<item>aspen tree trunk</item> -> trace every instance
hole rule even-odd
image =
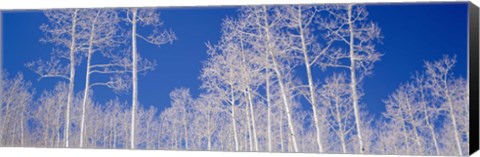
[[[55,129],[57,133],[56,133],[54,141],[51,141],[54,142],[56,147],[59,147],[60,139],[60,123],[61,117],[61,113],[60,111],[62,110],[57,110],[57,114],[56,114],[58,118],[56,118],[55,123]],[[52,147],[53,145],[53,144],[52,142]]]
[[[402,129],[404,134],[404,139],[406,151],[406,154],[409,154],[410,149],[409,151],[408,139],[408,136],[405,123],[405,119],[403,115],[403,111],[404,112],[402,108],[404,107],[400,106],[399,105],[400,111],[401,121],[400,121],[402,125]]]
[[[287,141],[287,152],[292,152],[293,148],[293,145],[291,143],[291,138],[288,138]]]
[[[271,111],[270,94],[270,73],[267,67],[266,70],[266,89],[267,113],[267,128],[268,146],[268,151],[271,152],[272,152],[272,147],[271,130]],[[266,63],[268,67],[268,54],[266,57]]]
[[[22,104],[21,117],[20,121],[21,125],[20,123],[21,131],[21,137],[20,146],[23,147],[24,145],[24,134],[25,136],[24,130],[25,132],[24,125],[24,121],[25,117],[24,119],[25,113],[25,103],[23,106]]]
[[[280,152],[284,152],[284,143],[283,128],[283,124],[282,126],[283,122],[284,116],[282,111],[280,111],[280,118],[279,122],[280,134],[280,142],[281,148]]]
[[[75,70],[75,42],[76,36],[75,38],[76,32],[76,26],[78,9],[75,9],[72,18],[72,30],[71,28],[72,33],[70,49],[70,71],[69,86],[67,100],[66,118],[65,129],[65,147],[69,148],[69,137],[70,117],[70,108],[72,104],[74,92],[74,88]]]
[[[251,95],[251,91],[249,86],[250,85],[246,84],[246,91],[243,92],[246,93],[246,94],[248,102],[247,105],[250,109],[250,114],[251,120],[252,121],[248,121],[248,125],[250,125],[250,122],[251,122],[253,133],[253,138],[255,146],[255,150],[258,151],[259,151],[258,145],[258,141],[257,137],[256,130],[255,116],[253,110],[253,101]],[[244,55],[243,46],[243,39],[240,39],[241,48],[242,52],[242,70],[245,77],[248,75],[246,69],[247,68],[245,64],[246,64],[245,53]],[[246,82],[244,83],[248,83],[248,80],[243,80]]]
[[[8,125],[10,117],[10,110],[9,112],[10,107],[10,103],[11,101],[9,97],[9,100],[6,101],[5,118],[3,120],[3,126],[4,127],[0,128],[1,133],[0,136],[0,140],[3,144],[3,145],[7,146],[8,144],[8,136],[4,136],[4,134],[8,134],[9,130],[9,125]],[[4,141],[6,142],[3,142]]]
[[[161,141],[160,143],[161,139],[161,134],[162,136],[161,132],[161,128],[165,125],[162,124],[160,125],[158,125],[157,130],[158,130],[157,137],[157,142],[156,149],[161,149]],[[159,123],[163,123],[163,121],[162,121]],[[166,143],[168,141],[165,141],[165,145]]]
[[[444,75],[444,79],[443,81],[445,88],[445,96],[447,99],[447,103],[449,106],[450,118],[451,118],[454,131],[454,134],[459,156],[462,156],[462,150],[460,141],[459,137],[457,124],[456,121],[456,117],[455,117],[453,105],[454,105],[450,94],[448,88],[447,79],[447,75]],[[448,72],[449,71],[445,72],[448,73]]]
[[[110,128],[111,130],[109,132],[109,138],[108,143],[109,141],[109,147],[107,148],[114,148],[113,143],[115,136],[114,137],[115,133],[115,128],[116,124],[113,115],[110,120],[111,128]]]
[[[253,151],[253,146],[252,135],[252,131],[250,123],[250,116],[248,110],[248,105],[249,107],[248,103],[245,103],[245,114],[247,119],[246,128],[248,131],[248,135],[249,147],[249,151]],[[246,94],[244,91],[244,96],[246,96]]]
[[[11,146],[15,146],[15,143],[17,135],[16,132],[17,126],[14,126],[11,134],[13,134],[10,136],[13,136],[9,139],[11,140],[10,143]],[[9,143],[7,140],[7,145]]]
[[[129,128],[127,122],[128,124],[128,117],[129,119],[128,115],[129,116],[126,112],[125,114],[124,121],[124,130],[125,128],[124,132],[125,136],[124,139],[124,143],[123,148],[127,148],[128,146],[129,141],[128,138]]]
[[[418,130],[416,126],[414,125],[412,125],[412,126],[414,130],[415,140],[418,148],[420,149],[421,147],[420,138],[418,134]],[[406,102],[407,110],[409,115],[409,119],[412,123],[414,122],[413,115],[410,105],[412,104],[408,103],[411,101],[408,100],[408,96],[407,99],[407,104]]]
[[[249,103],[248,107],[249,105],[251,120],[252,124],[251,122],[253,133],[253,139],[254,139],[253,141],[255,146],[255,150],[259,152],[258,141],[256,130],[255,116],[253,110],[253,104],[251,95],[250,90],[249,86],[248,88],[247,86],[247,94]]]
[[[97,146],[97,126],[98,118],[94,116],[95,117],[93,121],[94,125],[93,123],[93,131],[92,129],[93,133],[92,141],[93,143],[93,148],[96,148]],[[91,146],[90,143],[89,146]],[[87,137],[88,139],[88,136]]]
[[[233,89],[233,85],[231,84],[230,84],[231,100],[231,105],[232,103],[231,110],[232,124],[234,136],[235,147],[235,151],[239,151],[238,141],[236,125],[235,114],[235,102]]]
[[[130,141],[130,148],[133,149],[135,148],[135,114],[138,100],[138,93],[137,64],[137,48],[136,33],[137,29],[136,25],[137,15],[137,8],[134,8],[132,14],[133,14],[132,21],[132,85],[133,89],[132,94],[132,103],[131,120]]]
[[[109,146],[107,141],[109,140],[110,136],[110,125],[111,123],[107,117],[106,116],[103,120],[102,124],[103,124],[101,128],[102,129],[102,133],[101,137],[103,137],[103,139],[102,144],[103,148],[107,148]]]
[[[48,140],[49,132],[48,134],[49,130],[48,132],[49,128],[49,117],[51,113],[50,112],[47,116],[46,121],[44,123],[45,127],[44,125],[45,129],[44,127],[44,146],[47,147],[48,147]],[[47,113],[50,109],[50,106],[47,111]]]
[[[178,144],[177,133],[174,129],[173,134],[174,132],[174,150],[178,150]],[[176,119],[174,119],[174,126],[175,124],[174,128],[178,127],[177,126],[176,127],[177,123]]]
[[[427,108],[427,104],[424,102],[423,101],[424,108],[423,108],[425,120],[428,128],[429,128],[431,135],[432,133],[432,138],[435,148],[436,155],[440,155],[438,143],[436,138],[436,134],[434,128],[431,124],[428,116]],[[423,100],[424,97],[424,95],[423,91],[420,93]]]
[[[146,145],[146,149],[149,149],[149,140],[150,142],[149,130],[150,128],[148,120],[146,123],[146,140],[145,138],[146,142],[145,141]]]
[[[189,148],[188,141],[188,137],[187,122],[187,117],[186,104],[184,104],[184,105],[183,109],[184,107],[183,121],[184,133],[185,145],[185,149],[188,150]]]
[[[210,129],[211,130],[210,126],[211,120],[210,122],[211,116],[210,118],[211,114],[210,112],[211,108],[210,106],[210,110],[206,113],[208,113],[207,119],[208,117],[207,122],[207,150],[210,151],[211,149],[211,133]]]
[[[317,106],[315,95],[315,86],[313,82],[311,71],[311,66],[309,58],[308,59],[307,48],[305,42],[305,38],[303,26],[302,21],[302,11],[301,6],[299,6],[298,11],[298,15],[299,17],[297,22],[298,22],[301,41],[303,55],[304,57],[305,66],[307,74],[309,89],[310,100],[313,112],[314,124],[316,131],[316,141],[318,146],[318,150],[321,154],[323,152],[323,148],[321,140],[321,132],[319,124],[319,121],[317,113],[317,109],[316,104]]]
[[[466,84],[467,88],[468,86],[466,95],[468,103],[465,103],[464,105],[466,112],[467,110],[469,115],[470,114],[472,114],[469,111],[470,110],[469,106],[470,92],[469,83],[467,82]],[[467,151],[469,151],[470,145],[470,139],[469,132],[470,134],[469,127],[466,127],[469,129],[465,132],[466,134],[467,144],[466,149],[467,147]],[[469,116],[465,116],[465,121],[469,121]],[[467,78],[469,78],[468,75]],[[0,19],[1,21],[1,17]],[[0,58],[1,60],[1,56]]]
[[[13,126],[9,123],[13,123],[12,122],[10,115],[11,117],[11,108],[13,96],[10,96],[6,102],[5,118],[3,120],[3,128],[0,128],[0,131],[2,131],[0,135],[2,135],[0,136],[2,143],[4,140],[4,145],[7,146],[8,146],[9,140],[8,138],[10,133],[10,128]],[[11,86],[10,89],[15,89],[19,88],[18,85],[19,84],[14,84],[12,88]],[[7,136],[3,136],[3,135],[7,134],[5,135]],[[14,132],[15,134],[15,131]]]
[[[108,146],[105,147],[107,148],[113,148],[113,137],[114,139],[113,134],[114,134],[113,131],[113,126],[115,125],[114,121],[112,117],[109,117],[112,119],[109,119],[109,129],[107,130],[108,134],[108,138],[107,143],[108,141]]]
[[[113,128],[115,124],[113,118],[114,117],[109,117],[111,118],[109,123],[108,138],[108,144],[107,148],[113,148],[113,137],[114,139],[113,134],[114,134],[113,131],[114,128]]]
[[[352,13],[352,4],[348,4],[348,21],[350,37],[349,45],[350,53],[350,73],[351,71],[350,78],[351,82],[350,83],[354,111],[356,127],[360,153],[363,154],[364,152],[363,140],[362,138],[361,123],[359,110],[358,103],[357,89],[356,86],[357,85],[356,78],[356,72],[355,68],[356,68],[355,62],[356,62],[354,47],[354,34],[353,30]]]
[[[249,129],[247,127],[249,126],[246,126],[244,134],[243,149],[244,150],[248,151],[248,147],[249,137],[248,138],[249,134],[248,133]]]
[[[271,59],[273,60],[274,68],[274,70],[276,74],[279,81],[279,85],[281,90],[283,103],[284,105],[287,118],[287,120],[289,128],[289,132],[290,136],[292,139],[292,141],[295,153],[296,152],[298,152],[298,148],[296,142],[295,132],[293,126],[292,118],[291,117],[291,113],[289,107],[288,99],[286,93],[282,78],[283,78],[278,69],[275,59]]]
[[[342,147],[342,151],[343,153],[347,153],[346,151],[345,136],[343,123],[341,117],[341,115],[338,102],[340,101],[338,96],[335,96],[336,101],[335,99],[336,115],[336,119],[339,126],[340,136],[341,143]]]
[[[9,108],[10,104],[9,102],[11,101],[7,101],[6,104],[5,114],[5,118],[3,120],[2,125],[3,125],[1,129],[0,127],[0,141],[2,144],[2,145],[6,146],[8,142],[7,141],[7,136],[4,136],[4,134],[8,134],[8,128],[7,130],[8,125],[7,124],[9,117]]]
[[[114,122],[112,123],[114,124],[113,133],[114,134],[113,137],[113,148],[115,149],[117,146],[116,142],[117,138],[117,129],[116,114],[113,118]]]
[[[82,113],[80,129],[80,146],[78,147],[82,148],[83,146],[85,123],[86,107],[90,86],[90,74],[91,59],[93,52],[93,41],[95,34],[95,26],[97,21],[97,17],[98,17],[100,12],[98,11],[96,16],[91,26],[91,30],[89,40],[89,44],[87,58],[87,63],[85,83],[85,87],[82,104]]]
[[[287,120],[289,128],[289,132],[291,137],[294,149],[294,152],[298,152],[298,148],[296,142],[296,136],[294,131],[293,124],[290,111],[289,106],[288,100],[285,88],[284,86],[282,74],[281,74],[274,54],[273,53],[270,36],[270,31],[269,29],[270,27],[268,23],[268,13],[266,7],[267,6],[263,6],[263,9],[265,13],[264,18],[265,22],[265,26],[264,31],[266,32],[267,44],[267,50],[271,57],[273,65],[273,69],[276,74],[281,91],[282,98],[285,109],[285,111],[287,115]]]

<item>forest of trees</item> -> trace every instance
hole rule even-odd
[[[158,10],[146,8],[116,9],[68,9],[43,11],[49,22],[39,26],[45,35],[40,41],[54,47],[49,60],[37,60],[25,64],[39,79],[60,78],[54,89],[37,92],[30,82],[26,81],[22,73],[10,74],[5,69],[2,73],[0,93],[0,146],[92,148],[114,148],[180,150],[288,152],[390,154],[441,155],[468,155],[469,98],[468,80],[453,73],[452,69],[457,61],[456,56],[438,56],[436,61],[425,61],[423,69],[404,82],[388,97],[383,100],[386,110],[379,118],[374,118],[366,108],[367,104],[361,101],[363,95],[362,82],[374,73],[374,64],[382,59],[383,53],[377,51],[376,46],[382,39],[381,31],[377,24],[369,19],[365,6],[349,4],[336,5],[318,5],[246,6],[239,8],[237,17],[228,17],[223,20],[220,40],[214,43],[206,42],[208,57],[201,68],[199,96],[193,98],[189,88],[178,87],[170,93],[171,103],[165,110],[144,106],[138,100],[138,73],[145,74],[155,69],[156,63],[141,56],[137,51],[137,38],[154,45],[175,44],[176,36],[172,30],[163,27]],[[116,93],[128,90],[132,98],[130,103],[117,98],[102,104],[95,101],[93,89],[97,86],[106,86]],[[85,78],[76,77],[76,68],[86,62]],[[84,79],[85,85],[74,88],[77,79]],[[150,33],[140,32],[137,27],[149,28]],[[299,70],[306,75],[299,76]]]

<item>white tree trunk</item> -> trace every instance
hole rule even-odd
[[[97,129],[98,117],[96,116],[92,116],[94,117],[93,122],[93,128],[92,130],[93,134],[92,138],[93,148],[97,148],[97,131],[98,127]],[[91,146],[90,144],[89,146]],[[88,136],[87,137],[88,139]]]
[[[178,145],[177,132],[175,131],[173,131],[174,135],[174,140],[173,144],[174,142],[174,147],[173,148],[174,150],[178,150]],[[175,117],[173,124],[174,125],[173,128],[176,128],[177,126],[176,127],[177,123],[176,119]]]
[[[406,121],[403,115],[403,111],[404,112],[402,108],[402,106],[399,107],[400,111],[400,115],[401,121],[400,121],[402,125],[402,128],[404,136],[404,142],[407,156],[409,153],[410,155],[410,151],[408,141],[409,138],[407,133],[406,124],[405,126]]]
[[[188,137],[187,122],[187,115],[186,104],[184,104],[183,109],[184,109],[183,113],[184,111],[183,118],[183,123],[184,133],[185,145],[185,149],[188,150],[189,148],[188,141]]]
[[[288,100],[287,96],[283,82],[283,78],[278,69],[275,59],[271,59],[273,60],[274,68],[273,68],[277,76],[279,85],[281,90],[281,94],[283,102],[287,116],[287,121],[288,123],[290,136],[291,136],[294,149],[295,152],[298,152],[298,148],[296,142],[296,137],[291,116],[291,112],[290,112]],[[273,58],[273,53],[272,56]]]
[[[232,124],[234,137],[235,151],[239,151],[238,141],[236,125],[235,114],[235,102],[233,89],[233,85],[230,85],[231,99],[231,110]]]
[[[336,120],[339,126],[340,138],[341,143],[342,147],[342,151],[343,153],[347,153],[346,148],[345,138],[344,127],[341,117],[340,109],[339,106],[338,102],[340,101],[338,96],[335,96],[336,102],[335,100],[336,114]],[[344,114],[346,114],[345,112]]]
[[[11,136],[10,140],[11,140],[10,144],[11,146],[15,146],[15,142],[17,137],[17,130],[16,132],[17,126],[14,125],[13,128],[12,133],[10,134],[13,134],[9,136]],[[15,122],[13,122],[11,123],[15,124]]]
[[[82,148],[83,147],[84,133],[85,126],[86,106],[90,87],[90,76],[91,58],[93,53],[92,49],[93,47],[93,41],[95,34],[95,25],[97,20],[98,14],[97,15],[92,23],[91,30],[89,40],[89,44],[87,58],[87,62],[85,83],[85,87],[82,104],[82,112],[80,130],[80,146],[78,147]]]
[[[149,146],[149,142],[151,138],[150,137],[150,132],[149,134],[150,130],[150,121],[146,121],[148,122],[145,122],[146,128],[146,138],[145,136],[146,140],[145,138],[146,142],[145,141],[146,145],[146,148],[147,150],[150,149]]]
[[[259,151],[258,141],[256,129],[255,116],[254,112],[253,111],[253,101],[251,96],[250,89],[251,88],[247,87],[247,93],[249,104],[251,120],[252,124],[251,122],[253,132],[253,136],[255,148],[256,151]]]
[[[351,80],[350,84],[352,96],[353,105],[354,111],[357,134],[359,145],[359,150],[362,155],[364,153],[363,138],[362,140],[361,124],[360,115],[358,105],[358,100],[356,84],[357,84],[356,80],[356,76],[355,69],[356,68],[355,64],[356,60],[354,52],[354,36],[352,18],[352,4],[348,4],[348,21],[350,37],[349,45],[350,53],[350,80]]]
[[[253,146],[252,135],[252,131],[250,123],[251,119],[250,121],[250,116],[248,110],[248,108],[249,106],[247,101],[245,104],[245,115],[247,119],[246,118],[246,123],[245,123],[248,134],[247,133],[248,137],[249,147],[249,151],[253,151]],[[244,96],[246,97],[246,92],[244,92]]]
[[[266,70],[266,89],[267,113],[267,129],[268,147],[268,151],[271,152],[272,152],[272,147],[271,130],[271,110],[270,93],[270,73],[267,67]],[[268,56],[267,54],[266,61],[267,66],[268,64]]]
[[[412,126],[414,130],[415,140],[418,148],[421,149],[421,146],[420,139],[417,127],[415,126],[413,117],[415,115],[412,112],[410,105],[410,102],[408,98],[407,99],[407,104],[406,102],[407,110],[409,115],[409,119],[412,123]],[[422,152],[424,151],[419,151]]]
[[[114,120],[113,125],[114,125],[113,128],[113,148],[115,149],[117,146],[117,128],[116,115],[113,116],[113,122]]]
[[[276,74],[280,88],[281,92],[281,95],[287,116],[287,120],[292,141],[294,149],[294,152],[298,152],[298,148],[296,142],[296,137],[291,116],[290,110],[289,108],[289,104],[285,88],[284,86],[282,74],[281,75],[274,53],[273,55],[273,51],[271,43],[269,26],[267,17],[268,15],[267,11],[266,6],[263,6],[264,11],[266,14],[264,18],[265,22],[265,30],[267,41],[267,50],[271,57],[273,65],[273,69]]]
[[[426,124],[429,129],[430,133],[432,134],[432,138],[435,148],[436,155],[440,155],[438,143],[436,138],[436,134],[434,128],[431,124],[429,118],[427,110],[427,104],[426,102],[422,102],[424,106],[423,107],[424,117]],[[424,95],[423,91],[420,92],[422,100],[424,99]]]
[[[75,71],[75,41],[76,37],[75,36],[76,32],[76,28],[77,16],[78,11],[76,8],[72,17],[72,30],[71,28],[72,33],[70,49],[70,72],[69,85],[69,89],[67,99],[66,119],[65,127],[65,147],[69,148],[69,136],[70,118],[70,108],[72,104],[73,99]]]
[[[56,113],[57,117],[56,115],[55,126],[54,125],[56,132],[56,133],[54,137],[55,137],[52,141],[52,146],[53,148],[53,143],[55,143],[55,147],[59,147],[60,141],[60,126],[61,114],[61,110],[57,110],[57,115]]]
[[[284,117],[283,119],[284,116],[282,111],[280,111],[280,120],[278,121],[279,123],[279,128],[280,128],[279,130],[280,134],[279,132],[280,136],[280,148],[281,148],[280,152],[284,152],[284,143],[283,128],[283,121]]]
[[[463,155],[462,150],[461,143],[459,137],[457,124],[455,115],[453,105],[454,105],[449,92],[448,87],[447,81],[447,77],[446,74],[443,81],[445,88],[445,98],[447,98],[447,104],[449,105],[449,109],[450,119],[452,120],[452,124],[454,132],[454,133],[456,144],[458,151],[458,155],[461,156]]]
[[[432,135],[432,138],[434,143],[436,154],[436,155],[440,155],[439,148],[436,135],[434,128],[430,123],[428,119],[428,117],[426,117],[427,121],[426,119],[428,127]]]
[[[317,113],[317,109],[316,104],[317,106],[315,95],[315,86],[313,82],[311,71],[311,66],[307,51],[307,47],[306,47],[304,31],[302,21],[302,11],[301,6],[299,6],[298,11],[298,15],[299,17],[297,22],[298,22],[299,29],[301,41],[303,55],[304,57],[305,66],[307,74],[309,88],[309,92],[310,100],[313,112],[314,124],[316,131],[316,141],[318,146],[318,150],[321,154],[323,152],[323,148],[321,140],[321,133],[319,121]]]
[[[135,149],[135,114],[138,100],[138,94],[137,65],[137,49],[136,32],[137,8],[134,8],[132,12],[132,63],[132,85],[133,89],[132,94],[132,103],[131,116],[130,145],[131,149]]]
[[[246,89],[244,91],[245,95],[247,98],[247,104],[245,104],[249,107],[250,111],[250,116],[251,121],[249,119],[248,121],[248,125],[251,125],[253,131],[253,141],[255,145],[255,151],[259,151],[258,144],[258,142],[256,130],[255,116],[253,110],[253,101],[251,95],[251,91],[249,86],[249,82],[248,80],[244,80],[246,85]],[[246,77],[250,74],[247,73],[246,66],[247,63],[246,62],[245,55],[243,49],[243,39],[240,39],[241,48],[242,52],[242,62],[243,62],[242,66],[242,70],[244,77]],[[252,139],[251,136],[250,139]],[[251,124],[249,123],[251,122]]]
[[[6,103],[5,116],[2,123],[3,124],[2,128],[0,128],[1,131],[0,134],[1,132],[0,136],[1,134],[0,141],[1,141],[3,146],[7,146],[8,140],[7,142],[7,137],[9,136],[4,136],[4,134],[8,134],[8,129],[6,128],[10,127],[8,125],[8,121],[6,121],[10,119],[9,116],[10,110],[9,112],[10,101],[7,101]],[[6,142],[3,142],[4,141]]]
[[[210,151],[211,149],[211,135],[212,137],[211,132],[211,111],[212,107],[211,106],[208,107],[211,108],[207,112],[208,115],[207,116],[208,120],[207,118],[207,150]],[[210,105],[210,103],[208,104]]]
[[[123,119],[124,121],[123,125],[125,130],[124,131],[124,136],[125,134],[123,146],[125,148],[129,147],[128,146],[129,141],[128,139],[128,135],[129,131],[128,122],[129,115],[125,113],[124,117],[122,117],[126,119]]]
[[[49,118],[51,113],[50,112],[51,107],[49,106],[47,110],[48,116],[47,114],[46,119],[43,124],[45,125],[44,128],[44,146],[47,147],[48,147],[48,141],[50,125],[49,126],[50,121],[49,123]]]
[[[25,125],[24,123],[25,109],[25,105],[27,104],[23,104],[22,106],[21,115],[20,123],[22,124],[20,124],[21,130],[21,137],[20,146],[23,147],[24,145],[24,134],[25,136],[24,130],[25,132],[24,125]]]

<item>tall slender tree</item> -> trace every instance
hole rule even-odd
[[[361,113],[359,105],[360,94],[358,84],[363,80],[364,76],[369,75],[373,68],[373,64],[379,60],[382,54],[377,51],[375,46],[381,37],[379,27],[374,23],[367,19],[368,14],[364,6],[358,5],[349,4],[345,5],[327,5],[321,9],[329,14],[325,17],[319,20],[320,27],[324,32],[323,38],[327,41],[334,41],[343,47],[346,52],[341,49],[336,49],[336,51],[328,51],[324,58],[324,61],[319,62],[320,66],[324,67],[334,67],[344,69],[350,72],[349,78],[351,98],[354,111],[357,136],[359,145],[358,152],[363,153],[365,149],[362,134],[362,126]]]
[[[354,129],[353,108],[351,105],[351,101],[349,93],[349,85],[345,78],[345,74],[341,73],[342,74],[336,74],[326,79],[325,83],[319,91],[319,99],[325,107],[327,111],[323,113],[326,114],[325,118],[327,122],[330,129],[338,138],[333,140],[334,143],[339,142],[341,147],[341,153],[348,153],[348,143],[351,139],[351,134],[350,132]]]
[[[27,67],[40,76],[40,78],[54,77],[67,79],[69,83],[68,99],[66,107],[65,117],[65,147],[69,147],[70,119],[70,108],[71,108],[74,95],[75,73],[75,66],[79,65],[79,61],[82,55],[78,53],[80,45],[78,41],[85,40],[84,30],[77,28],[78,22],[82,19],[79,15],[82,10],[78,9],[64,9],[60,10],[48,10],[43,12],[48,19],[50,23],[44,24],[40,27],[46,36],[41,41],[55,45],[55,48],[52,52],[52,57],[50,61],[45,62],[41,60],[25,64]],[[67,63],[63,62],[62,59],[66,59]]]
[[[459,115],[456,114],[456,108],[462,108],[466,105],[456,105],[454,99],[455,94],[451,92],[453,88],[452,89],[454,79],[451,72],[456,62],[456,57],[450,57],[445,55],[442,59],[434,62],[426,62],[425,65],[426,69],[426,73],[428,77],[428,83],[432,91],[434,96],[441,101],[441,106],[445,108],[448,114],[448,117],[451,122],[448,124],[452,126],[448,127],[453,131],[457,153],[456,155],[462,155],[464,154],[462,146],[462,142],[459,125],[458,123]]]
[[[170,30],[161,31],[159,28],[163,25],[159,14],[156,10],[152,9],[144,8],[132,8],[126,10],[126,20],[131,27],[131,38],[132,76],[132,113],[131,117],[130,146],[131,150],[135,148],[135,141],[134,137],[135,133],[135,114],[138,101],[138,68],[139,56],[137,50],[137,37],[147,42],[158,46],[169,43],[172,43],[176,38],[175,34]],[[137,31],[138,26],[153,26],[153,33],[147,35],[143,35]]]
[[[115,91],[121,91],[129,88],[128,80],[126,73],[130,70],[130,65],[128,62],[128,54],[120,53],[123,51],[111,51],[124,41],[121,41],[122,35],[118,28],[119,19],[118,14],[115,10],[107,9],[93,9],[82,12],[82,16],[84,16],[85,20],[79,22],[79,26],[88,33],[88,43],[85,48],[87,64],[86,66],[85,85],[82,104],[82,117],[80,125],[80,147],[83,147],[86,104],[87,104],[88,95],[91,87],[101,85],[111,88]],[[101,82],[91,83],[91,74],[113,74],[108,82]],[[108,59],[109,63],[102,63],[92,64],[92,58],[96,53],[100,53],[99,59]]]

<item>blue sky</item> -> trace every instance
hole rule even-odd
[[[377,115],[385,109],[382,101],[402,83],[409,81],[411,75],[416,71],[422,70],[424,61],[440,59],[443,54],[456,55],[458,62],[454,70],[455,75],[466,77],[467,65],[467,3],[461,3],[389,4],[373,4],[367,5],[370,19],[376,22],[382,30],[383,44],[378,44],[377,49],[385,55],[375,65],[372,76],[366,78],[363,85],[365,95],[361,100],[372,114]],[[164,45],[157,47],[142,41],[138,42],[138,51],[144,57],[156,60],[157,64],[156,70],[139,77],[139,102],[144,105],[153,105],[162,109],[170,104],[169,94],[174,88],[183,87],[188,87],[194,96],[198,95],[200,83],[199,77],[202,64],[207,58],[205,42],[210,41],[214,44],[219,39],[222,19],[229,16],[236,16],[236,7],[203,7],[201,8],[161,8],[161,17],[166,28],[171,28],[176,34],[178,38],[172,45]],[[39,95],[43,90],[50,90],[59,79],[46,79],[38,80],[38,76],[24,67],[25,63],[39,59],[49,59],[51,45],[39,43],[39,39],[44,35],[38,27],[47,20],[41,11],[8,11],[3,13],[3,66],[11,75],[21,71],[27,80],[31,82]],[[118,95],[114,95],[110,90],[104,87],[94,87],[95,99],[101,102],[118,96],[124,100],[130,102],[130,92]],[[81,91],[84,85],[85,63],[78,67],[75,92]],[[302,77],[303,72],[298,72],[299,76]]]

